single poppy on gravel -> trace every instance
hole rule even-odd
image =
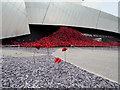
[[[62,62],[62,59],[61,59],[57,57],[56,59],[55,57],[55,63],[58,63]]]
[[[62,51],[66,51],[68,49],[64,47],[62,50]]]

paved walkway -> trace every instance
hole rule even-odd
[[[94,49],[95,48],[80,48],[76,47],[74,48],[68,48],[67,53],[66,51],[67,56],[66,54],[67,58],[67,62],[71,63],[83,69],[98,75],[99,76],[103,77],[104,78],[108,79],[112,81],[118,82],[118,50],[111,49],[107,48],[109,49],[98,48]],[[64,59],[64,52],[61,51],[62,48],[61,48],[57,50],[51,55]]]
[[[23,51],[19,49],[18,50],[1,49],[2,50],[2,53],[3,55],[12,56],[12,57],[29,57],[29,56],[32,56],[35,55],[35,56],[40,56],[40,55],[47,55],[47,54],[41,54],[36,52],[36,51],[33,51],[33,52],[27,52],[27,51]],[[35,52],[35,53],[34,53]]]

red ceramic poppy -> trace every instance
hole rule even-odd
[[[40,49],[40,45],[35,47],[38,49],[39,50]]]
[[[50,46],[48,45],[46,45],[45,48],[50,48]]]
[[[64,47],[62,50],[62,51],[66,51],[68,49]]]
[[[62,59],[59,58],[59,62],[62,62]]]
[[[45,48],[50,48],[50,43],[47,43],[45,46]]]
[[[55,58],[55,63],[59,63],[59,59],[57,58]]]
[[[56,59],[55,57],[55,63],[58,63],[62,62],[62,59],[61,59],[57,57]]]
[[[30,38],[29,40],[31,40]]]

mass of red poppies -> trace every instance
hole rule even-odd
[[[38,50],[41,46],[42,47],[48,48],[53,47],[59,47],[63,46],[61,47],[66,46],[64,47],[71,46],[109,46],[107,47],[114,46],[120,46],[120,43],[111,41],[110,43],[107,43],[95,40],[96,39],[89,38],[84,35],[80,32],[71,28],[65,27],[60,27],[60,29],[47,37],[44,37],[39,40],[36,40],[38,41],[28,43],[28,42],[23,43],[14,41],[13,43],[14,45],[18,45],[18,44],[23,47],[37,47]],[[29,40],[31,40],[30,38]]]

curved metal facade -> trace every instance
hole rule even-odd
[[[99,29],[107,31],[109,31],[113,32],[118,33],[118,17],[111,15],[107,13],[103,12],[99,10],[94,9],[83,6],[80,4],[73,3],[69,2],[56,2],[52,0],[51,2],[48,0],[48,2],[26,2],[26,9],[28,13],[29,19],[29,23],[32,24],[50,24],[57,25],[55,24],[64,25],[69,25],[73,26],[73,25],[81,27],[85,27]]]
[[[6,2],[2,2],[2,36],[0,38],[6,38],[18,36],[26,34],[30,34],[29,27],[28,28],[28,23],[26,11],[25,4],[23,0],[20,0],[20,2],[12,2],[8,1]]]
[[[114,16],[104,12],[94,9],[86,7],[81,5],[81,2],[76,3],[70,2],[56,2],[56,0],[48,0],[44,2],[44,0],[42,3],[42,0],[39,2],[24,2],[23,0],[19,0],[22,2],[2,2],[2,35],[0,38],[4,38],[17,36],[26,34],[30,34],[29,28],[28,25],[31,24],[41,24],[46,25],[44,24],[55,25],[66,25],[82,27],[92,28],[99,29],[112,32],[119,33],[118,30],[118,17]]]

